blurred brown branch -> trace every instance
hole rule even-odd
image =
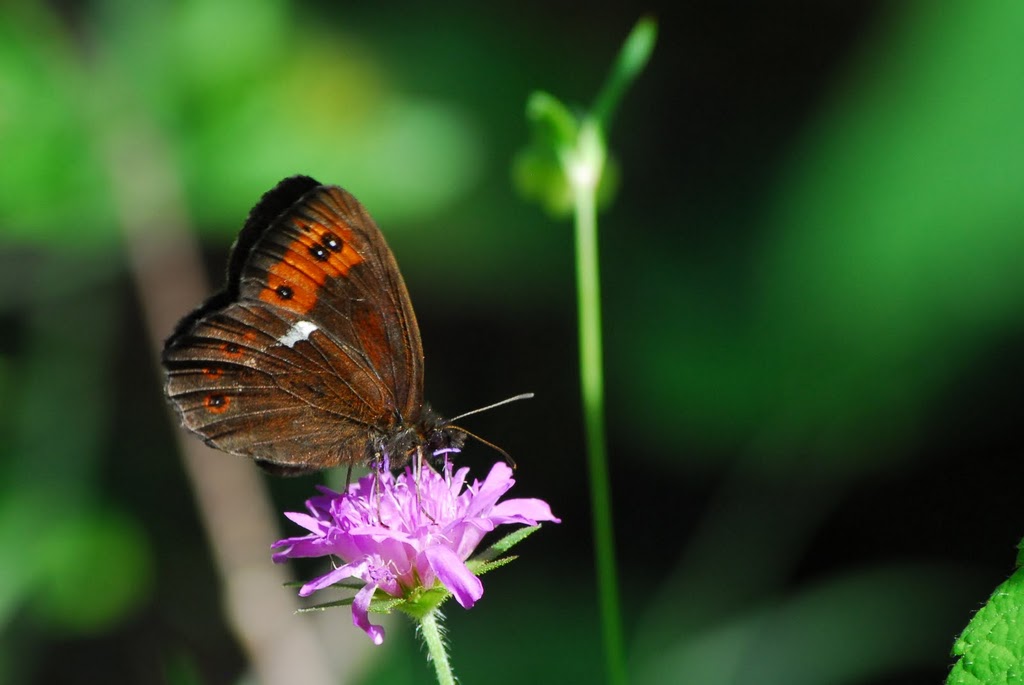
[[[281,537],[265,485],[254,466],[244,459],[220,454],[181,431],[177,434],[184,465],[223,585],[226,616],[245,651],[259,682],[267,684],[296,683],[323,685],[341,683],[368,654],[368,648],[357,640],[332,642],[328,653],[313,627],[339,623],[343,612],[313,616],[295,614],[298,604],[293,591],[281,587],[289,580],[283,568],[270,563],[269,543]],[[128,261],[155,355],[178,319],[201,302],[209,290],[200,260],[200,250],[191,231],[182,189],[168,147],[144,116],[127,116],[101,133],[106,164],[109,170],[116,209],[124,235]],[[332,660],[347,667],[332,674]]]

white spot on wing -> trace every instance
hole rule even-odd
[[[319,329],[317,326],[311,322],[302,320],[297,322],[291,326],[285,335],[277,340],[282,345],[292,348],[297,342],[308,339],[311,333]]]

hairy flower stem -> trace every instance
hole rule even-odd
[[[450,665],[440,623],[441,613],[435,609],[429,612],[420,619],[420,633],[427,647],[430,660],[434,665],[439,685],[455,685],[456,681]]]
[[[591,120],[585,120],[580,130],[577,145],[571,156],[562,160],[573,190],[574,200],[579,331],[581,390],[589,468],[599,599],[608,682],[613,685],[624,685],[627,680],[618,587],[604,416],[603,357],[602,348],[599,263],[596,210],[597,186],[604,167],[604,148],[599,127]]]

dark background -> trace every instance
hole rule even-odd
[[[266,0],[152,4],[110,2],[30,4],[0,9],[0,627],[0,681],[246,683],[251,661],[224,617],[224,595],[178,451],[145,320],[172,321],[200,301],[175,294],[192,278],[172,268],[179,253],[201,251],[207,277],[219,284],[230,244],[254,201],[284,176],[303,172],[353,191],[372,211],[398,258],[418,313],[427,359],[427,398],[449,416],[527,390],[537,398],[471,418],[470,428],[512,452],[519,464],[514,495],[544,497],[562,519],[521,545],[521,560],[484,578],[487,593],[472,611],[448,608],[454,669],[464,683],[599,682],[602,665],[578,391],[571,225],[526,202],[512,182],[512,160],[526,142],[525,98],[538,87],[582,106],[592,100],[623,38],[643,11],[656,14],[661,34],[651,64],[625,98],[608,139],[621,177],[614,203],[600,216],[609,438],[622,597],[634,683],[936,683],[946,677],[954,638],[996,585],[1010,575],[1024,524],[1019,510],[1024,226],[1024,9],[1009,3],[776,3],[761,9],[730,3],[595,8],[544,3],[351,6]],[[361,653],[358,669],[337,665],[336,682],[432,682],[412,629],[394,620],[385,645],[374,649],[339,609],[339,620],[321,638]],[[317,480],[269,481],[276,511],[299,510]],[[475,445],[459,458],[481,478],[496,455]],[[297,532],[277,513],[280,529],[259,542],[261,556],[275,538]],[[164,223],[186,228],[199,242],[167,237]],[[245,522],[245,510],[225,512],[229,526]],[[272,584],[253,596],[288,593]],[[298,566],[305,578],[323,566]]]

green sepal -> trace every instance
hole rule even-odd
[[[382,592],[378,591],[368,607],[369,612],[384,614],[390,614],[392,610],[398,608],[407,601],[406,599],[393,597]]]
[[[600,173],[597,190],[597,201],[600,208],[609,205],[619,185],[618,165],[608,156],[601,125],[596,119],[572,113],[565,105],[547,93],[537,91],[530,95],[527,107],[527,115],[531,125],[531,135],[529,143],[515,155],[512,166],[513,183],[523,196],[538,203],[554,218],[565,218],[574,209],[574,195],[568,169],[581,155],[597,156]],[[591,149],[596,144],[599,150]]]
[[[573,207],[572,191],[560,162],[553,149],[532,143],[519,151],[513,160],[511,173],[513,182],[517,190],[524,199],[538,203],[551,218],[562,219],[569,215]]]
[[[1024,549],[1019,545],[1018,568],[1004,583],[997,587],[987,602],[974,616],[954,644],[951,654],[960,657],[953,667],[947,679],[947,685],[1004,685],[1024,683],[1024,568],[1020,568],[1024,553]]]
[[[512,168],[513,180],[522,195],[541,204],[548,213],[559,218],[568,215],[573,205],[572,192],[564,171],[562,159],[575,145],[579,129],[579,119],[567,106],[550,94],[542,91],[534,91],[527,100],[526,114],[530,127],[530,141],[515,157]]]
[[[438,581],[431,589],[417,588],[411,592],[410,596],[393,607],[412,617],[418,621],[436,609],[445,601],[453,595]]]
[[[527,101],[526,112],[527,118],[530,123],[534,142],[554,150],[567,149],[575,145],[579,129],[579,118],[564,104],[554,96],[544,91],[533,91]]]

